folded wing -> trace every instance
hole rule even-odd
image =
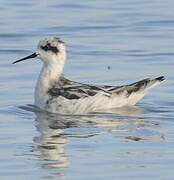
[[[164,77],[162,76],[151,80],[151,79],[148,78],[134,83],[128,85],[118,86],[101,86],[86,84],[80,83],[73,81],[71,81],[63,77],[62,76],[58,83],[55,84],[48,92],[52,97],[56,97],[61,96],[65,98],[70,100],[75,99],[85,98],[94,96],[99,93],[103,95],[104,96],[111,97],[111,95],[116,94],[123,93],[123,92],[127,94],[127,96],[131,95],[134,91],[135,92],[147,89],[155,85],[164,80]]]

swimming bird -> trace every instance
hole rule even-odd
[[[68,79],[63,76],[63,72],[64,66],[66,59],[66,47],[64,41],[57,37],[49,37],[41,40],[40,41],[35,52],[28,56],[13,62],[13,64],[29,59],[34,58],[38,58],[42,60],[43,66],[36,84],[35,91],[35,105],[39,108],[45,111],[54,113],[69,114],[80,114],[100,111],[104,111],[105,109],[109,109],[126,106],[132,106],[136,104],[139,100],[143,98],[146,93],[153,87],[161,83],[165,78],[162,76],[152,79],[148,78],[131,84],[119,86],[101,85],[94,85],[81,83],[74,81]]]

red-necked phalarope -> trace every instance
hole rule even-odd
[[[132,84],[120,86],[101,86],[85,84],[69,80],[63,76],[63,70],[66,58],[66,50],[65,43],[59,38],[53,37],[42,39],[39,43],[36,52],[29,56],[23,58],[14,62],[12,64],[28,59],[37,57],[43,61],[43,67],[41,71],[36,85],[35,92],[35,105],[43,110],[50,112],[56,113],[71,114],[77,114],[93,112],[119,107],[135,105],[151,88],[159,84],[165,79],[163,75],[154,79],[149,79],[149,78],[136,82]]]

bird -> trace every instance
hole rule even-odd
[[[46,111],[51,113],[66,114],[79,114],[94,113],[100,111],[104,111],[108,109],[119,108],[126,106],[134,106],[139,100],[143,98],[146,93],[152,88],[157,85],[161,83],[165,78],[164,76],[160,76],[156,78],[147,78],[130,84],[117,86],[115,85],[99,85],[87,84],[74,81],[64,77],[63,73],[64,67],[66,60],[66,44],[61,38],[57,37],[45,37],[39,41],[36,51],[32,54],[23,58],[13,62],[12,65],[22,61],[34,58],[42,59],[43,65],[35,87],[35,92],[34,105],[41,110]]]

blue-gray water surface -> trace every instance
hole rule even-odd
[[[98,179],[105,180],[111,180],[115,179],[124,180],[134,179],[139,180],[149,179],[158,180],[174,180],[174,94],[174,1],[170,0],[163,1],[159,0],[91,0],[87,1],[75,0],[68,1],[52,0],[23,1],[17,0],[0,0],[0,179],[5,180],[43,179],[94,180]],[[33,104],[33,98],[35,83],[41,67],[41,62],[36,59],[14,65],[10,63],[33,52],[40,38],[47,36],[59,36],[67,43],[68,57],[64,74],[71,79],[87,83],[117,85],[133,82],[144,78],[165,75],[166,81],[154,89],[134,107],[117,109],[103,113],[77,116],[64,116],[33,111],[32,106],[26,104]]]

